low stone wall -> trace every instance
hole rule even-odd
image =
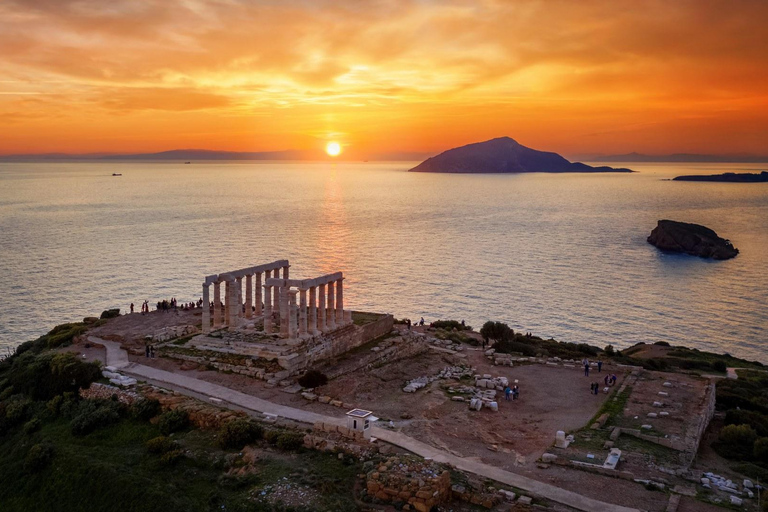
[[[629,435],[639,439],[643,440],[678,451],[682,452],[687,450],[687,446],[682,441],[645,434],[636,429],[620,428],[620,434],[625,435]]]
[[[141,397],[139,394],[133,391],[125,390],[114,386],[93,382],[88,389],[79,389],[79,395],[85,399],[111,399],[114,394],[119,402],[130,405]]]
[[[553,459],[549,453],[550,457],[546,458],[547,462],[562,466],[574,468],[598,474],[626,480],[634,480],[634,474],[627,471],[620,471],[613,469],[606,468],[594,464],[578,461],[571,460],[557,456]]]
[[[219,408],[196,399],[174,392],[159,389],[152,386],[145,386],[140,390],[146,398],[155,399],[159,401],[163,409],[170,410],[174,410],[180,408],[187,411],[191,423],[198,428],[208,430],[217,430],[225,423],[233,419],[248,416],[243,412]]]
[[[373,351],[356,357],[353,364],[347,364],[330,367],[324,370],[327,375],[330,379],[336,378],[362,369],[369,370],[381,366],[385,364],[412,357],[424,353],[429,349],[429,345],[425,339],[419,338],[417,339],[405,339],[399,343],[395,343],[379,351]]]
[[[415,510],[421,512],[427,512],[435,506],[451,501],[452,495],[450,474],[446,466],[430,461],[410,456],[397,456],[388,458],[385,462],[366,474],[366,490],[369,495],[380,501],[396,503],[406,503],[402,510]]]

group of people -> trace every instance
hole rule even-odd
[[[155,351],[154,346],[150,345],[146,345],[145,348],[145,356],[148,358],[154,358],[155,356]]]
[[[150,313],[149,312],[149,308],[148,301],[145,300],[141,305],[141,313],[142,315]],[[133,314],[134,312],[134,303],[130,303],[130,313]]]
[[[591,363],[590,362],[586,357],[585,359],[583,359],[582,363],[584,367],[584,374],[585,376],[589,376],[590,368]],[[603,364],[601,360],[598,360],[597,363],[598,372],[601,372],[602,368],[602,364]]]
[[[512,400],[517,400],[519,397],[519,388],[517,384],[515,384],[511,389],[508,384],[504,389],[505,394],[505,398],[508,402],[510,399],[510,395]]]
[[[617,378],[615,374],[607,374],[604,379],[605,387],[609,387],[615,385]],[[593,382],[590,386],[591,393],[595,395],[599,393],[600,386],[598,382]]]

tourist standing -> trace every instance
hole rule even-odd
[[[588,360],[586,358],[584,361],[584,374],[585,376],[589,376],[590,364]]]
[[[151,346],[147,345],[145,347],[145,354],[146,358],[149,358],[150,356],[150,347]]]
[[[602,364],[603,364],[601,360],[598,360],[597,362],[598,372],[601,372]]]
[[[155,357],[155,353],[154,348],[151,344],[149,347],[149,350],[150,358],[154,358]]]
[[[511,390],[511,388],[507,385],[504,390],[505,394],[505,398],[508,402],[510,400]]]
[[[130,306],[130,313],[133,314],[134,312],[134,303],[131,303]]]

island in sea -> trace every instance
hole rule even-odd
[[[508,136],[451,149],[433,157],[429,158],[410,170],[409,172],[464,173],[525,173],[536,172],[561,173],[634,172],[629,169],[604,166],[595,167],[579,162],[571,162],[557,153],[540,151],[524,146]]]
[[[666,220],[659,220],[657,226],[646,240],[651,244],[664,251],[681,252],[692,255],[719,260],[734,258],[739,252],[730,241],[719,237],[716,232],[709,228],[697,224]]]
[[[746,183],[764,183],[768,182],[768,171],[763,171],[760,173],[738,173],[730,172],[714,175],[687,175],[674,177],[672,181],[687,181],[710,182]]]

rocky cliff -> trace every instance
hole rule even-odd
[[[720,260],[734,258],[739,252],[729,241],[718,236],[715,231],[700,225],[669,220],[659,220],[657,226],[646,240],[658,248],[666,251],[681,252],[692,255]]]
[[[426,160],[409,171],[414,172],[461,173],[516,173],[539,172],[557,173],[570,172],[634,172],[628,169],[603,166],[594,167],[578,162],[571,162],[556,153],[539,151],[524,146],[509,137],[503,137],[451,149]]]

